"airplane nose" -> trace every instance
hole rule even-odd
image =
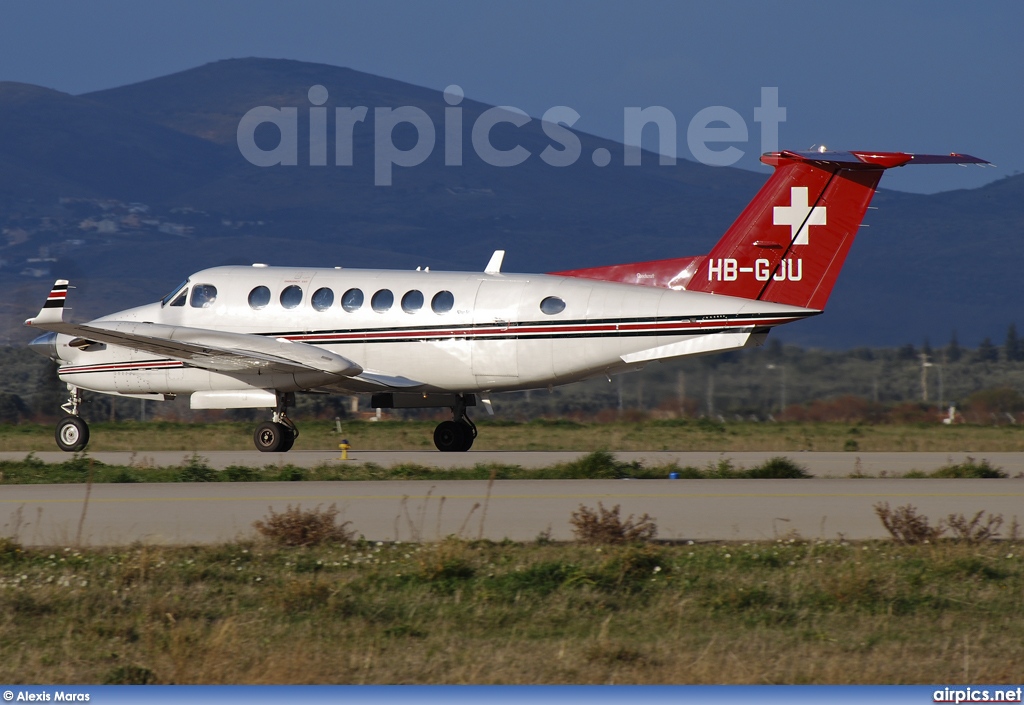
[[[57,354],[56,343],[57,334],[53,332],[48,332],[36,338],[29,343],[28,347],[36,353],[55,361],[60,360]]]

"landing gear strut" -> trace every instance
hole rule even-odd
[[[451,407],[453,420],[440,423],[434,431],[434,442],[438,450],[445,452],[464,452],[470,449],[477,435],[477,429],[466,413],[466,400],[464,395],[456,395],[456,405]]]
[[[69,400],[61,407],[67,414],[58,424],[55,431],[55,439],[59,448],[66,452],[78,452],[84,450],[89,441],[90,435],[88,425],[78,415],[82,397],[80,389],[69,385]]]
[[[295,403],[294,393],[277,393],[277,406],[273,414],[273,420],[259,425],[254,434],[254,442],[257,449],[262,452],[285,452],[289,451],[300,433],[297,428],[287,415],[287,406]]]

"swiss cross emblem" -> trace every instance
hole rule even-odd
[[[808,233],[810,225],[826,225],[826,206],[810,207],[808,203],[808,187],[791,187],[791,206],[775,206],[773,210],[773,225],[790,225],[792,242],[796,245],[809,245]]]

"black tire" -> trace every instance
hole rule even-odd
[[[466,439],[469,433],[469,429],[463,424],[452,421],[444,421],[437,426],[434,432],[434,443],[438,450],[444,452],[459,452],[468,450]]]
[[[290,451],[297,437],[297,435],[294,430],[285,426],[285,436],[279,449],[278,452],[286,452]]]
[[[464,422],[459,423],[463,426],[464,439],[463,444],[462,451],[468,451],[472,446],[476,436],[475,429]]]
[[[257,449],[262,452],[282,452],[288,448],[290,444],[286,445],[288,439],[294,440],[290,430],[282,424],[271,422],[266,422],[258,426],[254,434],[254,443]]]
[[[55,430],[55,439],[59,448],[66,452],[78,452],[84,450],[89,442],[90,436],[89,428],[85,421],[76,416],[65,416],[58,424]]]

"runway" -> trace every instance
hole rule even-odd
[[[254,537],[252,522],[266,516],[269,506],[280,512],[289,504],[307,507],[335,505],[356,532],[374,541],[434,540],[448,536],[528,541],[547,531],[554,540],[571,539],[570,514],[582,504],[592,507],[621,505],[623,515],[648,513],[656,521],[660,538],[679,540],[757,540],[783,538],[862,539],[887,537],[872,508],[875,503],[912,504],[934,521],[951,513],[972,514],[980,509],[1005,516],[1004,531],[1024,506],[1024,480],[806,479],[802,480],[570,480],[446,481],[94,484],[86,506],[86,485],[11,485],[0,487],[0,532],[30,545],[74,545],[81,529],[81,545],[123,545],[133,543],[211,543]]]
[[[1024,452],[834,452],[778,451],[734,452],[628,451],[614,453],[619,460],[627,462],[639,461],[649,468],[675,463],[703,468],[722,459],[730,460],[735,466],[751,467],[777,456],[788,457],[805,468],[816,477],[847,477],[858,472],[872,476],[899,476],[913,470],[930,471],[942,466],[972,458],[978,462],[985,460],[1011,476],[1024,475]],[[439,468],[470,467],[479,464],[497,463],[528,468],[546,467],[575,460],[587,454],[583,451],[472,451],[464,453],[442,453],[434,450],[414,451],[354,451],[349,452],[349,463],[374,463],[386,468],[403,463]],[[258,467],[290,464],[300,467],[312,467],[320,464],[340,462],[339,451],[292,451],[285,454],[263,453],[252,451],[202,451],[197,453],[214,469],[223,469],[231,465]],[[115,452],[90,452],[88,456],[106,464],[152,467],[181,465],[194,454],[190,451],[119,451]],[[34,456],[46,463],[63,462],[72,456],[59,451],[36,452]],[[27,452],[0,452],[0,460],[22,460]]]

